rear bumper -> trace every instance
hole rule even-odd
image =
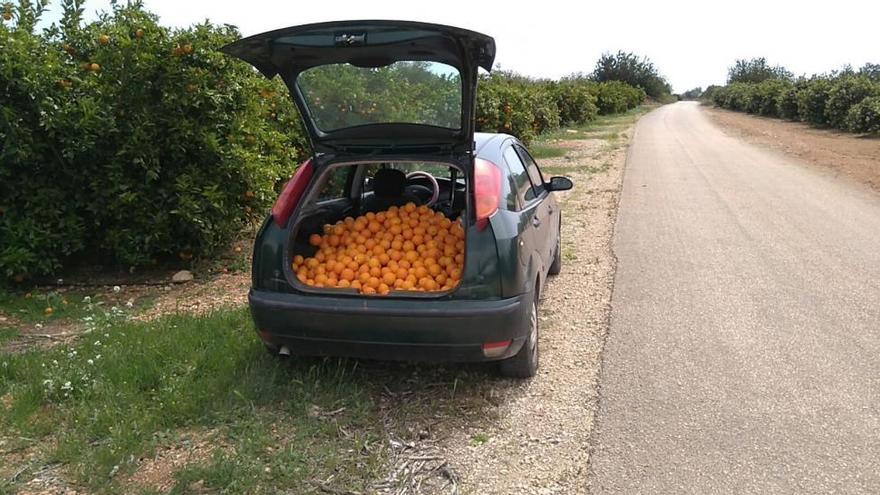
[[[420,361],[452,361],[459,362],[496,360],[510,357],[518,351],[526,337],[525,321],[527,308],[522,296],[498,300],[476,301],[334,297],[293,294],[251,290],[249,294],[249,306],[258,331],[263,340],[274,345],[286,345],[293,354],[345,356],[387,360]],[[512,341],[506,352],[489,359],[483,354],[482,343]]]

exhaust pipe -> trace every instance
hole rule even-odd
[[[291,353],[290,349],[286,346],[282,346],[279,351],[279,355],[282,356],[289,356],[292,354]]]

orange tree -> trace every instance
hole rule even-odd
[[[265,80],[250,68],[219,53],[217,48],[240,37],[234,27],[204,24],[177,31],[164,27],[138,2],[116,6],[92,23],[82,22],[82,0],[62,1],[63,15],[59,24],[37,33],[35,26],[46,3],[22,0],[15,6],[4,4],[0,38],[0,271],[15,280],[54,272],[72,258],[112,259],[121,266],[139,265],[170,256],[198,256],[220,247],[274,198],[276,189],[303,156],[304,140],[296,112],[280,82]]]

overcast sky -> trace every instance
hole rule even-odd
[[[479,0],[331,1],[293,1],[145,0],[146,7],[160,16],[163,25],[185,26],[208,19],[213,22],[237,25],[245,35],[303,23],[352,19],[404,19],[449,24],[476,30],[495,37],[497,46],[496,65],[532,76],[556,78],[570,73],[591,71],[601,52],[623,50],[648,56],[679,93],[693,87],[724,83],[728,66],[736,59],[764,56],[772,63],[783,65],[796,74],[820,73],[849,64],[857,68],[867,62],[880,63],[880,1],[836,0],[832,2],[741,0],[714,3],[710,1],[603,1],[599,2],[542,0],[525,2],[492,2]],[[109,0],[86,0],[87,15],[93,17],[96,10],[109,8]]]

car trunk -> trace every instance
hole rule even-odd
[[[281,76],[299,110],[313,153],[307,173],[287,187],[272,212],[276,222],[290,230],[285,250],[287,279],[294,291],[330,291],[336,294],[371,295],[364,285],[393,297],[499,297],[499,278],[486,275],[498,265],[495,241],[484,217],[480,220],[472,185],[481,185],[473,157],[475,100],[478,68],[491,70],[495,52],[494,40],[486,35],[449,26],[416,22],[371,20],[323,23],[290,27],[245,38],[226,46],[222,50],[251,64],[268,77]],[[425,177],[404,179],[411,198],[396,197],[389,183],[400,183],[400,173],[386,172],[383,178],[370,176],[380,170],[415,171],[421,167],[431,171]],[[424,194],[434,192],[432,177],[438,180],[440,192],[436,202]],[[413,291],[399,279],[413,281]],[[370,277],[362,280],[364,262]],[[343,277],[350,287],[338,287]],[[373,185],[385,190],[377,195]],[[347,270],[357,271],[353,280]],[[394,280],[387,274],[394,267]]]
[[[289,226],[288,261],[290,282],[299,290],[355,295],[382,295],[394,297],[444,297],[458,289],[466,274],[468,211],[468,186],[466,173],[449,163],[396,161],[374,163],[336,164],[323,167],[316,173]]]

